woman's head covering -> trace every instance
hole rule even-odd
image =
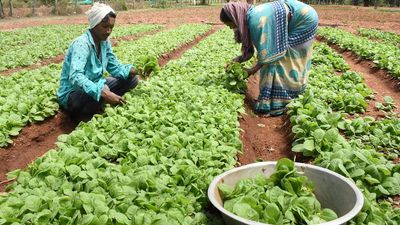
[[[89,29],[91,29],[93,28],[101,22],[105,17],[107,15],[111,12],[115,13],[115,11],[109,6],[105,4],[96,2],[92,7],[92,8],[87,11],[86,14],[88,17],[89,25]]]
[[[224,8],[221,8],[220,16],[220,20],[225,23],[226,22],[233,22],[233,20],[229,14],[225,12]]]
[[[224,5],[223,9],[227,15],[231,18],[233,23],[237,26],[237,30],[235,30],[235,40],[240,43],[242,43],[242,56],[246,58],[246,57],[251,51],[251,55],[252,55],[254,51],[252,43],[250,37],[250,35],[247,22],[247,13],[250,7],[250,5],[246,3],[240,2],[231,2]]]

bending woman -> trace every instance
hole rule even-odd
[[[238,43],[242,43],[242,55],[232,60],[238,62],[243,62],[248,60],[254,55],[254,46],[257,51],[257,64],[246,71],[251,75],[261,69],[260,91],[256,106],[256,112],[261,114],[280,115],[285,112],[286,106],[290,100],[296,98],[305,89],[309,72],[311,65],[312,47],[312,43],[318,27],[318,16],[315,10],[311,7],[297,0],[280,0],[255,6],[240,2],[232,2],[225,5],[221,11],[220,20],[235,31],[235,39]]]

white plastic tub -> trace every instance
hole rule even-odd
[[[356,185],[346,178],[332,171],[317,166],[300,163],[295,163],[296,171],[303,172],[315,185],[314,193],[321,204],[322,208],[329,208],[336,212],[338,218],[332,221],[320,224],[321,225],[336,225],[345,224],[355,216],[357,215],[362,208],[364,201],[363,195]],[[238,216],[228,211],[223,208],[223,202],[220,196],[219,191],[217,186],[222,183],[233,186],[241,179],[246,178],[253,178],[257,174],[261,173],[268,177],[275,172],[275,168],[276,162],[259,162],[232,169],[216,177],[209,186],[208,193],[208,197],[211,202],[221,213],[225,221],[226,225],[265,225],[265,223],[255,222]]]

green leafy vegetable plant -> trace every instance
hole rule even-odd
[[[385,101],[383,103],[377,102],[375,105],[375,106],[378,110],[382,110],[387,112],[391,111],[396,108],[397,108],[395,104],[393,99],[389,96],[384,96],[383,100]]]
[[[348,50],[353,52],[360,57],[371,60],[380,68],[388,70],[391,75],[396,79],[400,79],[400,48],[394,44],[388,43],[384,43],[377,41],[373,41],[367,38],[358,36],[351,33],[345,31],[341,29],[328,27],[322,27],[318,30],[318,34],[324,38],[330,43],[338,44],[342,49]]]
[[[243,93],[244,93],[247,88],[247,81],[248,75],[242,64],[237,62],[228,62],[227,65],[226,69],[227,81],[225,87],[229,90],[234,92]]]
[[[142,77],[146,77],[150,76],[151,73],[156,73],[158,72],[160,68],[158,63],[158,59],[154,56],[152,56],[142,55],[138,57],[135,63],[137,69],[140,76],[141,75]]]

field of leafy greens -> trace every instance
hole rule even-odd
[[[385,43],[377,41],[373,41],[367,38],[358,36],[340,29],[336,28],[327,27],[323,27],[318,29],[318,35],[324,38],[330,43],[337,44],[340,48],[354,52],[359,57],[371,60],[380,68],[385,69],[394,77],[400,79],[400,48],[393,44]]]
[[[219,30],[183,54],[181,58],[171,61],[159,71],[156,64],[158,58],[209,31],[212,26],[201,24],[187,24],[133,41],[120,41],[114,51],[122,63],[133,63],[145,75],[153,68],[158,69],[146,80],[142,81],[137,88],[123,96],[127,104],[114,107],[107,106],[104,114],[95,116],[90,122],[82,123],[70,134],[59,136],[56,149],[50,151],[23,170],[12,171],[8,176],[15,180],[0,197],[0,225],[39,224],[74,224],[91,225],[126,224],[183,225],[222,224],[222,219],[208,212],[207,187],[215,176],[236,166],[236,154],[242,150],[238,115],[244,112],[243,95],[238,94],[246,89],[247,75],[240,64],[232,64],[225,70],[226,63],[239,53],[240,47],[231,39],[232,31],[228,29]],[[400,165],[392,161],[398,158],[400,146],[400,118],[391,112],[395,107],[390,97],[385,97],[385,101],[376,105],[378,109],[387,111],[384,120],[363,115],[374,92],[366,86],[361,75],[351,71],[343,58],[325,44],[315,43],[312,69],[307,88],[304,93],[288,105],[294,139],[292,151],[314,159],[313,163],[348,177],[361,189],[365,197],[364,208],[349,224],[400,225],[400,209],[393,207],[391,197],[400,195]],[[0,79],[0,148],[12,143],[11,136],[17,135],[27,123],[41,121],[58,112],[56,93],[58,87],[61,63],[29,71],[21,71]],[[68,26],[52,25],[0,33],[0,72],[8,69],[32,64],[65,51],[70,41],[84,31],[84,25]],[[400,77],[400,54],[398,46],[384,42],[375,42],[335,28],[320,28],[319,35],[347,50],[351,50],[361,57],[373,60],[379,67],[387,69],[393,76]],[[161,28],[159,25],[135,25],[113,30],[113,37],[133,35]],[[316,221],[332,219],[334,214],[316,208],[319,218],[311,217]],[[374,37],[366,34],[369,38],[382,39],[389,34]],[[269,222],[275,220],[259,213]],[[314,207],[319,205],[314,201],[307,199]],[[224,188],[226,196],[233,193]]]
[[[0,130],[0,147],[4,147],[12,143],[11,136],[18,135],[19,131],[29,122],[41,121],[55,114],[58,109],[56,94],[58,87],[61,70],[61,65],[52,65],[35,70],[18,72],[8,76],[0,77],[1,84],[0,91]],[[157,57],[174,49],[194,39],[199,35],[210,29],[210,25],[184,25],[171,30],[160,32],[151,36],[145,37],[145,42],[140,39],[136,41],[121,41],[119,46],[123,46],[125,49],[116,46],[115,51],[122,59],[135,64],[137,60],[141,57],[141,53],[149,51]],[[132,51],[136,52],[136,54],[130,53]]]
[[[82,123],[73,133],[59,137],[58,148],[38,159],[24,171],[14,171],[9,177],[17,177],[16,182],[7,188],[12,191],[5,196],[0,197],[0,224],[151,224],[203,224],[214,222],[204,214],[208,202],[206,192],[209,184],[215,175],[233,167],[236,163],[236,155],[242,146],[239,136],[238,113],[243,111],[243,96],[229,92],[224,87],[224,63],[239,53],[239,47],[231,40],[226,40],[225,36],[233,34],[230,30],[223,30],[212,35],[184,54],[181,59],[169,62],[158,74],[143,82],[134,90],[124,96],[126,104],[115,108],[107,107],[105,115],[97,116],[87,123]],[[209,86],[202,85],[205,83],[214,83]],[[213,78],[219,78],[215,84]]]
[[[58,110],[57,96],[56,94],[58,86],[61,69],[61,65],[52,65],[29,71],[24,71],[13,74],[9,76],[0,76],[0,147],[4,147],[12,143],[11,136],[18,135],[20,131],[27,123],[41,121],[48,117],[53,116]]]
[[[118,46],[113,49],[115,53],[121,62],[126,63],[132,62],[132,59],[138,59],[144,55],[150,57],[155,57],[157,58],[163,54],[172,51],[181,45],[187,43],[191,41],[195,38],[211,29],[211,25],[199,24],[187,24],[179,27],[179,28],[159,33],[155,35],[150,35],[140,39],[135,42],[121,42]]]
[[[49,25],[45,26],[34,27],[5,32],[0,32],[0,72],[9,69],[21,66],[26,66],[34,64],[41,60],[59,55],[65,51],[72,40],[82,34],[88,26],[85,25]],[[112,37],[119,37],[138,34],[149,31],[158,29],[162,26],[151,24],[141,24],[139,25],[130,25],[116,26],[112,34]]]
[[[397,46],[400,47],[400,35],[394,32],[390,32],[374,29],[361,28],[357,30],[357,31],[359,35],[365,37],[375,40],[377,40],[392,44]]]
[[[306,92],[289,104],[289,113],[294,139],[292,150],[314,158],[314,164],[324,167],[341,174],[353,180],[362,191],[365,197],[365,203],[362,210],[350,224],[379,224],[398,225],[400,221],[400,209],[393,207],[389,198],[400,194],[400,165],[393,163],[393,157],[399,154],[391,154],[392,149],[400,149],[400,143],[398,138],[400,133],[399,118],[388,114],[388,118],[378,121],[369,117],[350,119],[346,119],[347,114],[362,113],[366,110],[368,98],[372,97],[372,91],[366,87],[361,76],[348,70],[339,76],[335,74],[335,70],[340,71],[344,68],[348,68],[348,65],[333,64],[329,62],[327,64],[322,61],[315,61]],[[326,55],[327,51],[319,51],[323,48],[317,47],[314,53],[316,58]]]

